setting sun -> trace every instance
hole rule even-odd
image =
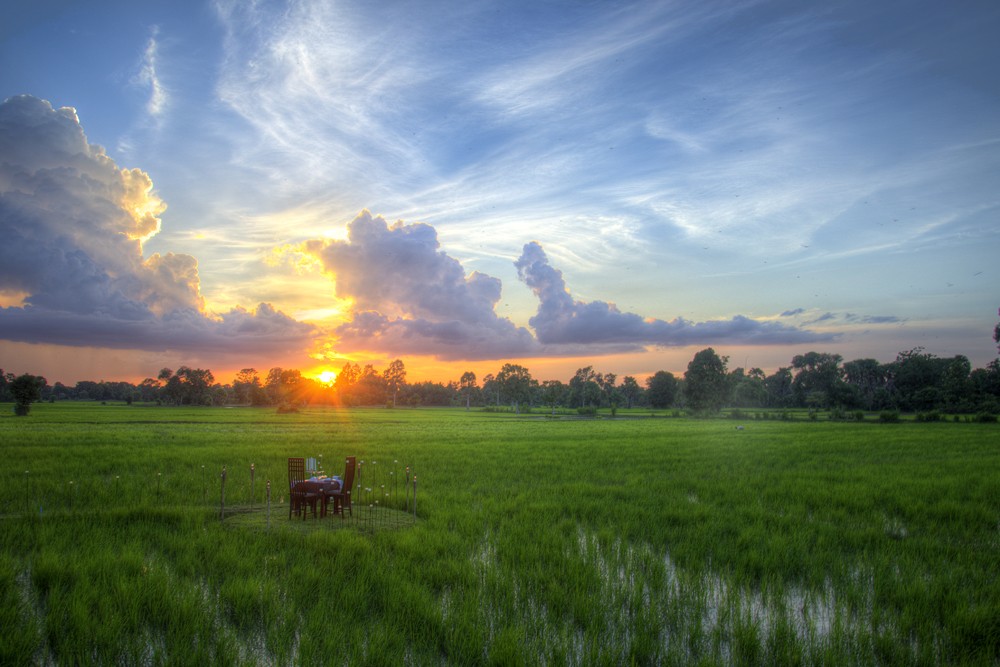
[[[335,381],[336,377],[336,372],[329,370],[324,370],[317,375],[317,379],[324,385],[331,385]]]

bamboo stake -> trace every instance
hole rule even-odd
[[[222,470],[221,477],[221,485],[220,508],[220,521],[224,519],[225,495],[225,485],[227,474],[225,465]]]

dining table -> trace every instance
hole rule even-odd
[[[319,494],[322,498],[321,518],[326,515],[328,502],[331,497],[336,498],[336,494],[342,487],[343,482],[339,476],[334,476],[316,475],[296,483],[293,488],[294,491],[298,491]]]

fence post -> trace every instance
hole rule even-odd
[[[221,485],[220,508],[220,520],[224,520],[225,491],[225,485],[227,474],[225,465],[222,470],[221,477]]]
[[[270,523],[270,518],[271,496],[271,483],[269,479],[266,482],[266,494],[267,516],[267,528],[269,531]]]
[[[251,463],[250,469],[251,483],[251,490],[250,507],[253,511],[254,495],[254,491],[255,469],[255,464]]]
[[[416,520],[417,500],[417,479],[415,474],[413,477],[413,511],[414,522]]]

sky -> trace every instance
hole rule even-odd
[[[811,350],[888,362],[916,346],[943,358],[963,354],[978,368],[997,357],[993,334],[1000,298],[1000,4],[990,0],[947,3],[918,1],[487,2],[239,1],[38,1],[3,7],[0,28],[0,368],[71,384],[79,380],[138,380],[181,365],[210,369],[225,383],[241,368],[298,368],[309,376],[350,362],[381,367],[402,358],[410,380],[454,381],[471,369],[480,379],[509,362],[527,366],[535,378],[568,380],[579,367],[643,378],[663,369],[681,375],[696,351],[712,346],[730,365],[772,371]]]

